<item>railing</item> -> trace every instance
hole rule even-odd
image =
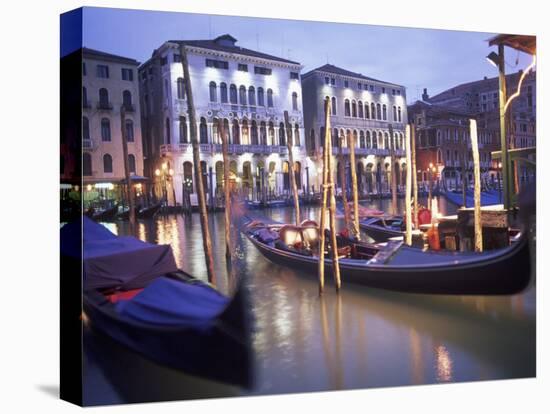
[[[228,149],[228,154],[237,155],[248,153],[267,155],[272,154],[279,154],[284,155],[288,152],[287,147],[283,146],[238,144],[229,144]],[[192,144],[188,143],[180,143],[176,144],[164,144],[160,146],[160,154],[173,153],[182,153],[191,151]],[[213,154],[222,152],[222,144],[199,144],[199,148],[201,153]]]
[[[389,149],[367,148],[355,148],[355,155],[368,155],[383,156],[387,156],[391,155],[391,154]],[[351,149],[345,146],[342,150],[342,155],[349,155]],[[401,156],[404,154],[404,150],[395,150],[395,156]],[[338,155],[338,147],[333,147],[332,151],[333,155]]]
[[[113,108],[112,104],[109,102],[98,102],[97,109],[104,110],[112,110]]]
[[[126,112],[135,112],[135,105],[133,104],[123,104],[122,106],[124,107]]]
[[[85,149],[93,149],[93,141],[90,139],[83,139],[82,142],[82,148]]]
[[[87,109],[91,108],[91,103],[90,101],[86,99],[87,100],[83,100],[83,108],[87,108]]]

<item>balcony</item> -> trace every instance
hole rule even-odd
[[[121,106],[125,109],[125,112],[130,113],[136,112],[135,111],[135,105],[133,104],[128,104],[126,103]]]
[[[233,155],[239,155],[247,153],[258,154],[262,155],[277,154],[284,155],[288,153],[287,147],[283,146],[261,145],[229,144],[228,149],[228,154]],[[160,152],[163,156],[168,153],[183,153],[192,151],[192,144],[188,143],[181,143],[177,144],[164,144],[160,146]],[[199,144],[200,152],[204,154],[215,154],[222,153],[222,144]]]
[[[100,102],[102,101],[98,102],[97,109],[100,110],[112,110],[113,108],[112,104],[109,102]]]
[[[82,108],[83,107],[85,109],[90,109],[91,107],[91,102],[88,100],[87,99],[83,100]]]
[[[90,150],[94,149],[94,144],[92,140],[90,139],[83,139],[82,142],[82,148],[85,149]]]

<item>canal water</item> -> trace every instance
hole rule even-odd
[[[255,326],[253,337],[254,363],[254,387],[248,391],[204,383],[170,370],[163,370],[141,359],[135,359],[130,352],[92,332],[86,332],[85,385],[84,399],[88,405],[222,396],[288,393],[518,378],[535,376],[535,288],[532,284],[524,293],[511,296],[452,296],[405,294],[345,284],[338,295],[329,281],[324,296],[319,298],[316,277],[273,264],[263,257],[242,235],[237,235],[239,254],[242,259],[241,274],[246,274]],[[198,278],[206,279],[199,215],[188,216],[174,215],[139,222],[136,235],[143,240],[172,246],[178,266]],[[230,294],[224,259],[224,213],[210,215],[212,239],[219,290]],[[287,207],[257,212],[279,221],[293,222],[293,208]],[[126,222],[104,224],[119,236],[131,233]],[[319,207],[303,206],[302,216],[318,220]],[[391,200],[377,200],[363,205],[389,211]],[[453,214],[457,208],[441,199],[439,207],[442,214]]]

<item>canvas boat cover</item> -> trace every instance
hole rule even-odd
[[[61,228],[61,254],[78,259],[82,256],[83,264],[83,290],[104,289],[129,290],[144,287],[152,280],[167,273],[176,271],[177,268],[170,245],[159,245],[143,242],[133,237],[118,237],[103,226],[84,216],[82,220],[82,228],[80,220],[67,224]],[[82,251],[79,250],[82,242]]]
[[[185,283],[165,277],[160,277],[154,281],[130,300],[120,301],[116,305],[117,312],[122,316],[137,322],[165,326],[185,326],[200,329],[206,329],[210,326],[210,322],[217,318],[225,309],[229,301],[226,297],[210,287],[201,283]]]

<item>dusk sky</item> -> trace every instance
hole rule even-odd
[[[328,62],[334,65],[371,77],[403,85],[407,88],[407,100],[409,104],[420,98],[423,88],[428,88],[428,93],[432,96],[454,85],[497,75],[497,69],[490,65],[485,58],[491,50],[486,42],[494,33],[416,29],[382,26],[223,16],[202,14],[98,8],[84,8],[83,19],[83,46],[132,58],[142,62],[146,61],[155,49],[168,40],[185,40],[208,39],[228,32],[238,40],[237,45],[299,62],[304,66],[302,74]],[[530,56],[506,48],[507,74],[525,68],[530,62]]]

